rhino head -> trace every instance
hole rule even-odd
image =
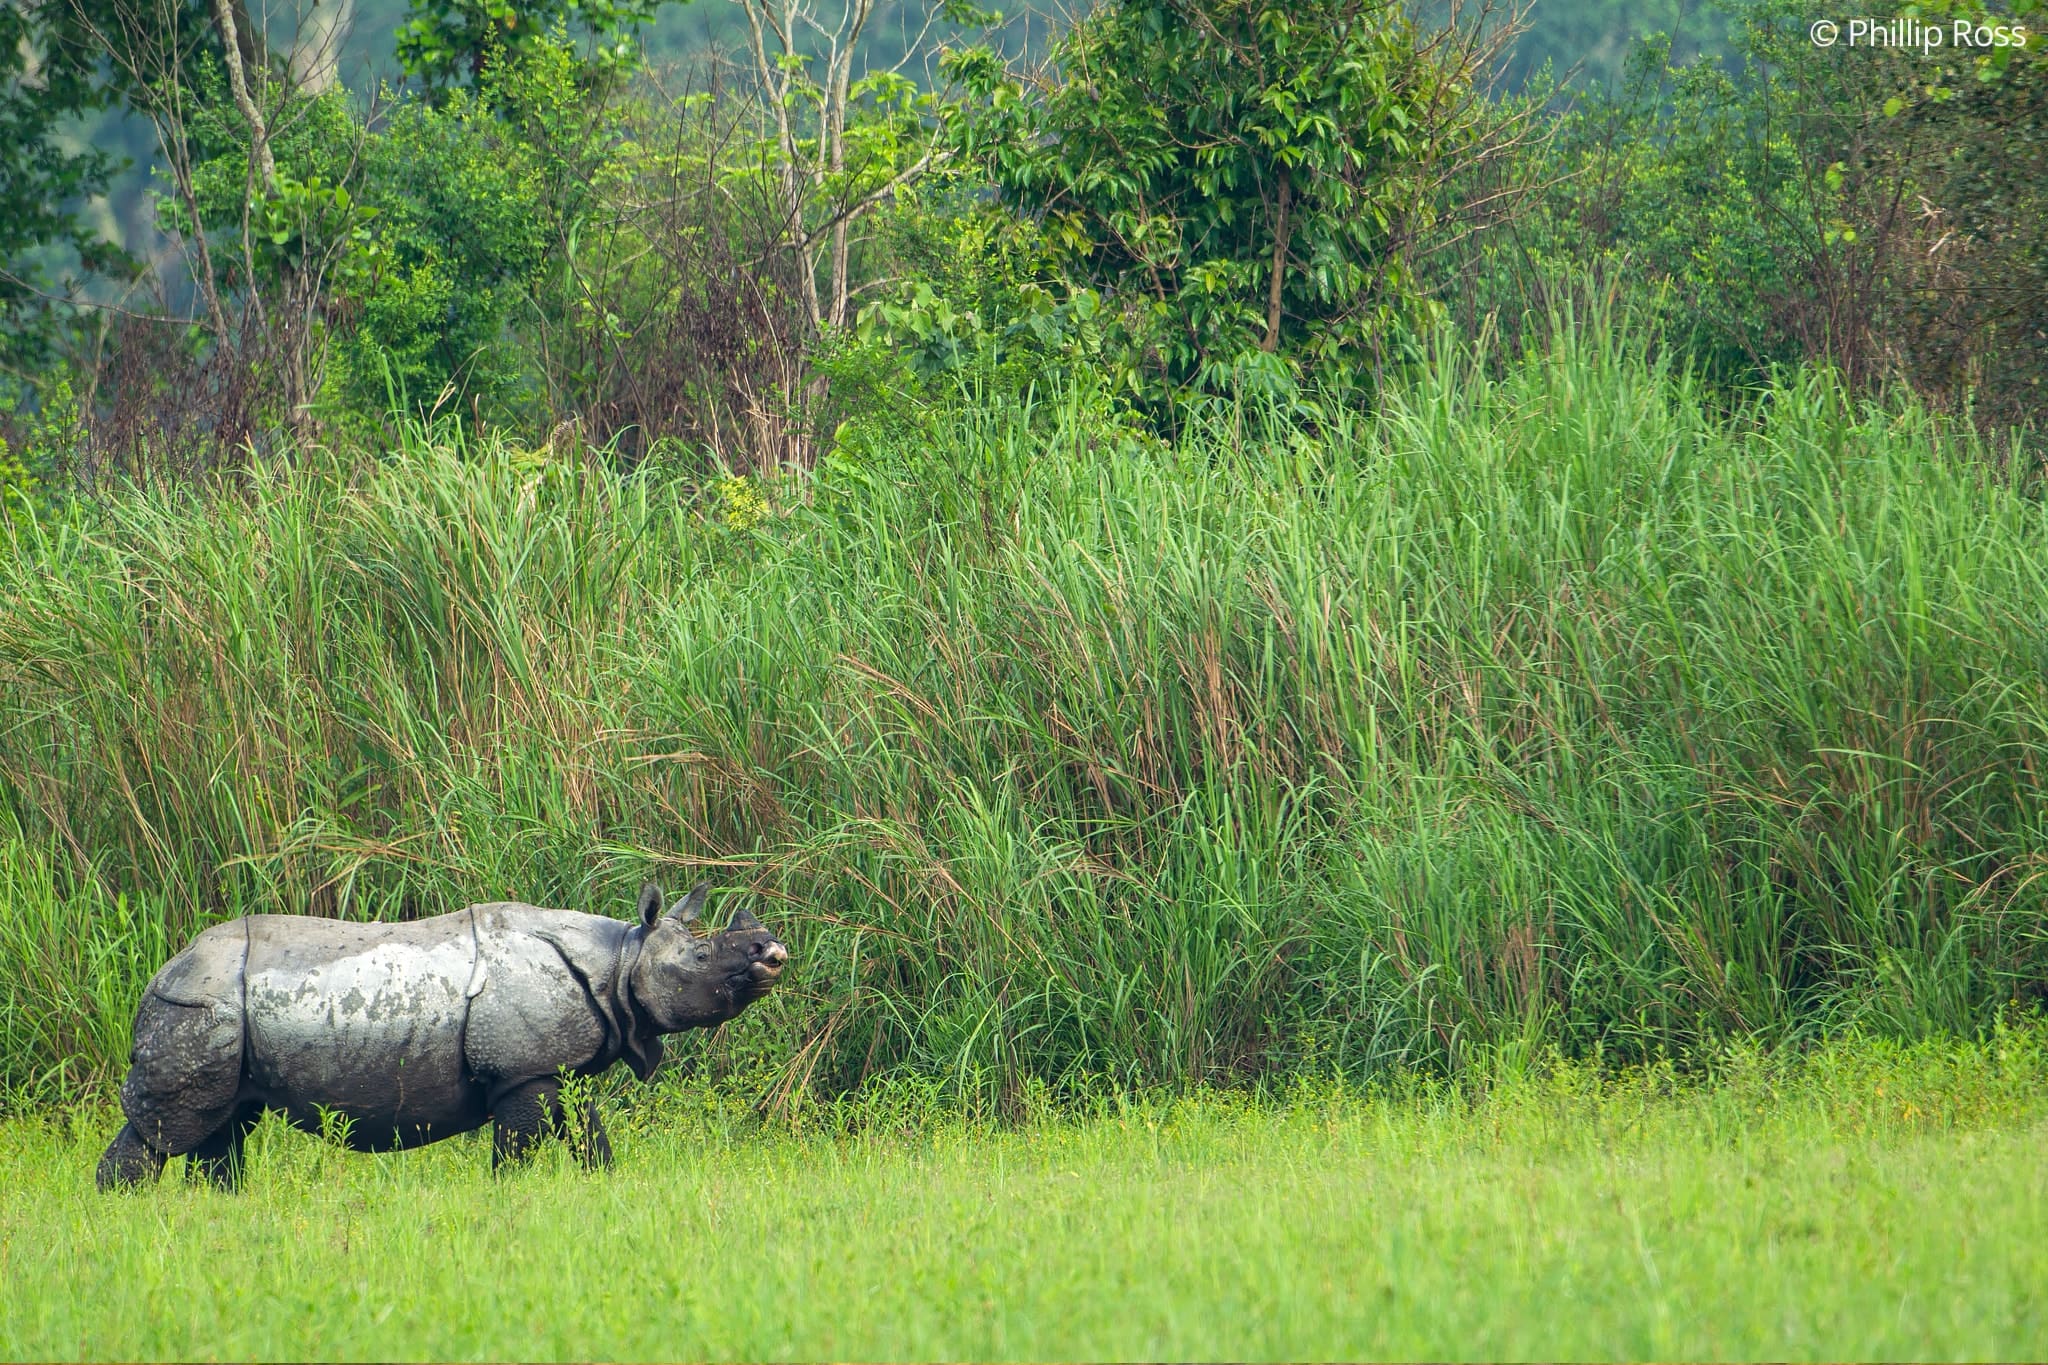
[[[745,908],[736,911],[724,931],[700,934],[696,928],[709,885],[701,884],[664,913],[662,891],[651,882],[642,888],[639,904],[642,945],[628,975],[628,987],[635,1002],[661,1034],[711,1026],[731,1018],[768,992],[780,975],[789,950]]]

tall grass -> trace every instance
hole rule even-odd
[[[53,998],[117,1020],[160,955],[209,918],[263,908],[358,916],[426,914],[503,896],[623,914],[643,874],[759,890],[801,967],[775,999],[683,1054],[685,1065],[746,1071],[774,1103],[912,1072],[981,1104],[1035,1085],[1160,1083],[1465,1062],[1554,1045],[1636,1058],[1740,1034],[1781,1041],[1851,1027],[1899,1035],[1978,1028],[2045,977],[2048,517],[2004,464],[1911,406],[1853,405],[1825,376],[1790,376],[1732,419],[1597,327],[1499,372],[1454,348],[1365,415],[1301,425],[1239,413],[1164,449],[1099,428],[1077,407],[964,411],[936,447],[826,463],[757,522],[745,500],[654,472],[631,478],[418,433],[392,453],[268,471],[234,499],[139,491],[29,530],[0,562],[0,771],[19,834],[0,883],[0,1072],[11,1089],[116,1063],[114,1028],[48,1029]],[[126,946],[45,957],[39,939]]]

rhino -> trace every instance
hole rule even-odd
[[[706,885],[665,912],[659,887],[643,886],[635,921],[511,902],[490,903],[408,923],[355,923],[300,915],[252,915],[207,928],[155,974],[138,1009],[129,1071],[119,1093],[125,1122],[98,1163],[97,1182],[104,1190],[154,1180],[172,1155],[190,1155],[198,1173],[230,1189],[239,1178],[243,1140],[265,1111],[276,1110],[297,1128],[321,1132],[338,1117],[341,1138],[354,1150],[379,1151],[414,1147],[493,1124],[493,1169],[524,1157],[542,1136],[564,1137],[587,1166],[609,1165],[610,1145],[594,1103],[584,1103],[572,1134],[559,1094],[563,1076],[593,1077],[621,1059],[645,1082],[661,1061],[665,1035],[730,1020],[769,991],[787,963],[788,948],[744,908],[717,934],[697,931]]]

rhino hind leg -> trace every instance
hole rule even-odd
[[[245,1141],[261,1114],[238,1114],[220,1129],[203,1140],[191,1150],[189,1172],[191,1176],[205,1179],[219,1189],[232,1190],[238,1186],[243,1170],[243,1155]]]
[[[594,1100],[580,1104],[573,1132],[561,1101],[559,1081],[544,1077],[504,1091],[493,1107],[493,1170],[525,1160],[539,1141],[550,1136],[565,1140],[578,1160],[587,1167],[609,1167],[612,1159],[611,1149]]]
[[[150,1147],[137,1132],[133,1124],[125,1122],[100,1159],[96,1174],[98,1188],[104,1191],[139,1185],[157,1179],[167,1160],[167,1155]]]
[[[130,1124],[150,1149],[168,1156],[189,1153],[227,1126],[237,1115],[242,1067],[242,1027],[238,1004],[184,1004],[165,1000],[153,993],[146,994],[138,1011],[130,1069],[120,1091],[121,1106]]]
[[[558,1082],[551,1079],[538,1079],[513,1087],[500,1096],[493,1108],[493,1169],[498,1170],[507,1164],[524,1161],[541,1139],[559,1132],[561,1112]]]

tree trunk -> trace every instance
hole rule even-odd
[[[1277,214],[1267,302],[1267,330],[1261,349],[1268,353],[1275,352],[1278,344],[1282,315],[1283,288],[1290,233],[1289,217],[1291,186],[1290,173],[1283,168],[1280,176]]]
[[[223,24],[221,36],[224,48],[232,44],[244,72],[265,70],[265,52],[258,40],[259,35],[248,11],[246,0],[229,0],[230,19]]]
[[[355,17],[356,0],[321,0],[295,42],[291,56],[291,69],[301,88],[308,93],[317,94],[330,88],[338,77],[340,52],[351,33]]]
[[[253,66],[261,76],[268,68],[252,57],[253,37],[250,32],[244,0],[214,0],[215,17],[220,33],[231,93],[238,109],[250,127],[252,140],[252,161],[259,172],[264,190],[273,195],[277,190],[277,179],[263,115],[250,91],[246,73]]]

